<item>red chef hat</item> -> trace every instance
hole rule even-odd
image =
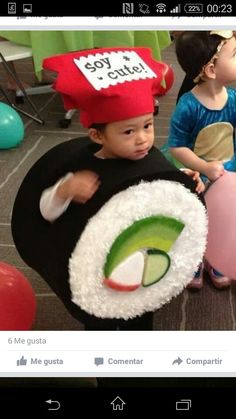
[[[153,112],[154,108],[154,96],[160,94],[163,90],[161,83],[168,68],[167,64],[158,62],[153,59],[151,55],[151,51],[147,48],[105,48],[75,52],[46,58],[43,63],[44,68],[57,72],[58,76],[54,84],[54,88],[62,94],[65,108],[68,109],[80,109],[80,120],[84,127],[88,127],[95,123],[108,123],[127,119]]]

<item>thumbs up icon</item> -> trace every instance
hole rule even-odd
[[[23,356],[18,360],[17,361],[17,366],[25,366],[27,363],[27,359],[23,358],[25,357]]]

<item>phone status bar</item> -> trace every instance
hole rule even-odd
[[[80,4],[74,4],[67,8],[65,8],[63,4],[58,4],[55,8],[53,4],[41,4],[17,2],[1,2],[0,11],[0,16],[20,16],[24,17],[31,16],[47,16],[51,17],[58,16],[76,16],[107,17],[111,16],[118,17],[165,17],[169,16],[173,17],[190,16],[236,16],[236,6],[231,3],[218,4],[213,2],[206,3],[182,2],[178,2],[174,3],[166,0],[165,2],[115,2],[115,4],[104,4],[101,2],[93,4],[93,8],[89,2],[80,2]]]
[[[122,11],[123,15],[131,15],[162,16],[192,16],[196,15],[209,16],[216,16],[220,15],[231,16],[233,13],[233,5],[229,3],[228,4],[202,3],[176,3],[174,6],[172,1],[172,5],[164,3],[156,3],[155,5],[146,3],[122,3]]]

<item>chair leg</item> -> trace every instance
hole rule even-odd
[[[0,57],[3,65],[5,69],[15,81],[24,94],[25,97],[31,107],[39,118],[35,117],[35,116],[28,113],[17,107],[13,104],[12,103],[9,96],[1,86],[0,89],[3,95],[9,104],[11,106],[16,110],[21,113],[30,118],[41,124],[45,124],[39,112],[32,101],[30,99],[25,90],[25,89],[17,75],[10,67],[7,63],[0,51]]]
[[[59,126],[62,128],[68,128],[71,123],[72,118],[75,113],[76,113],[76,109],[72,109],[68,111],[67,111],[64,118],[59,121]]]

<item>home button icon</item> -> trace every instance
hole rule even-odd
[[[111,403],[110,403],[112,406],[112,410],[114,411],[118,411],[118,410],[122,411],[124,409],[124,405],[127,404],[120,398],[122,397],[116,396],[114,400],[113,399]]]

